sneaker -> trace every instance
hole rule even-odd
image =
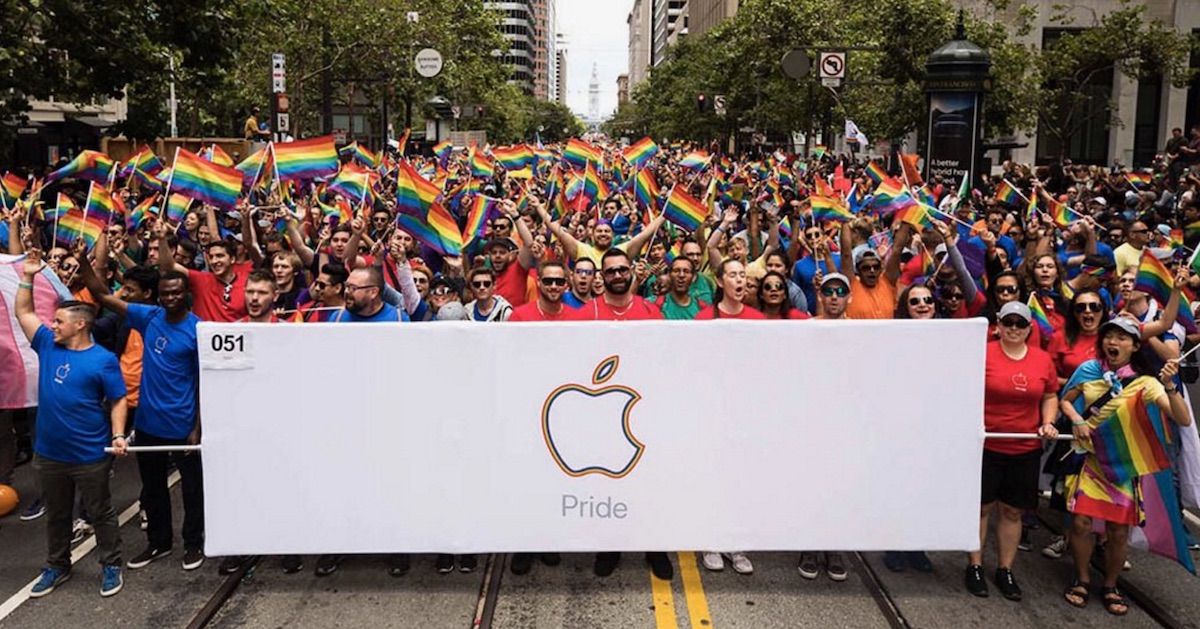
[[[910,567],[921,573],[929,573],[933,571],[934,567],[931,561],[924,551],[909,551],[904,553],[904,557]]]
[[[558,553],[551,552],[553,553],[542,553],[540,558],[543,564],[547,566],[558,566],[561,562],[561,555]]]
[[[102,570],[102,581],[100,591],[101,597],[108,597],[116,594],[123,588],[123,576],[121,567],[118,565],[105,565]]]
[[[1021,536],[1018,545],[1018,550],[1028,552],[1032,550],[1032,544],[1028,527],[1022,527]]]
[[[194,570],[200,567],[205,561],[205,556],[202,550],[198,549],[185,549],[185,552],[182,563],[182,567],[186,571]]]
[[[514,553],[510,563],[510,571],[515,575],[523,575],[527,574],[531,571],[533,560],[533,554],[529,553]]]
[[[393,577],[401,577],[408,573],[410,569],[410,557],[408,554],[398,553],[389,556],[388,574]]]
[[[72,531],[72,543],[79,543],[94,532],[94,527],[85,520],[81,518],[74,520]]]
[[[243,565],[247,558],[244,556],[230,556],[224,558],[220,564],[217,572],[222,575],[229,575],[238,571]]]
[[[139,569],[162,557],[168,555],[172,552],[172,548],[160,549],[152,547],[147,547],[144,551],[127,562],[127,567],[132,570]]]
[[[1186,543],[1189,550],[1194,551],[1200,550],[1200,541],[1197,541],[1195,537],[1190,532],[1186,532]]]
[[[454,556],[449,554],[439,554],[435,562],[435,569],[440,574],[447,574],[454,571]]]
[[[904,572],[907,568],[907,562],[903,553],[899,551],[886,551],[883,560],[885,567],[892,572]]]
[[[333,554],[328,555],[323,555],[319,556],[315,567],[314,574],[319,577],[327,576],[333,574],[338,568],[343,559],[343,555]]]
[[[647,562],[650,566],[651,570],[655,577],[664,580],[669,581],[673,579],[673,567],[666,552],[646,552],[645,557]]]
[[[1011,569],[1005,568],[998,568],[995,573],[994,577],[994,581],[1001,592],[1005,599],[1012,601],[1020,601],[1022,598],[1022,590],[1016,582]]]
[[[470,573],[477,569],[478,565],[477,555],[473,554],[467,554],[458,556],[458,568],[461,573]]]
[[[1055,536],[1049,544],[1042,548],[1041,552],[1044,557],[1052,559],[1060,559],[1066,554],[1068,546],[1065,536]]]
[[[988,597],[988,587],[983,574],[982,566],[978,565],[969,565],[966,570],[964,580],[965,586],[968,592],[978,597]]]
[[[34,598],[39,598],[50,593],[57,587],[69,579],[71,574],[70,570],[61,570],[56,568],[48,567],[43,569],[40,577],[31,590],[30,596]]]
[[[707,551],[702,553],[702,565],[708,570],[716,572],[723,571],[724,567],[724,560],[721,554],[722,553]]]
[[[828,576],[832,581],[839,582],[846,581],[848,574],[846,570],[842,553],[832,552],[826,554],[826,571]]]
[[[620,561],[621,553],[617,552],[601,552],[596,554],[593,569],[595,575],[601,577],[606,577],[612,574]]]
[[[289,574],[294,574],[300,572],[303,568],[303,561],[301,556],[297,555],[287,555],[282,558],[281,562],[284,573]]]
[[[44,502],[41,498],[37,498],[20,513],[19,518],[22,521],[29,521],[37,519],[44,515],[46,511]]]
[[[806,579],[811,580],[815,579],[819,573],[819,563],[817,554],[812,552],[802,552],[798,566],[798,570],[801,576]]]
[[[142,531],[146,531],[148,528],[148,518],[145,510],[143,509],[139,511],[139,526]]]
[[[729,556],[733,570],[739,574],[748,575],[753,573],[753,566],[747,555],[741,552],[732,552]]]

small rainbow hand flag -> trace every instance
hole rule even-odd
[[[709,208],[683,190],[682,186],[677,186],[673,188],[664,206],[663,213],[667,220],[688,231],[695,232],[709,215]]]
[[[876,186],[884,181],[888,176],[885,170],[872,159],[868,164],[865,170],[866,176],[872,180]]]
[[[1039,328],[1043,336],[1047,338],[1055,332],[1052,326],[1037,294],[1031,294],[1027,304],[1031,312],[1033,321]]]
[[[679,162],[680,167],[691,170],[701,170],[707,166],[711,161],[711,157],[706,151],[698,150],[690,153],[682,158]]]
[[[241,192],[243,180],[242,172],[234,168],[221,166],[207,161],[195,154],[183,149],[179,149],[174,163],[169,185],[171,192],[181,194],[193,199],[219,207],[234,207]]]
[[[6,173],[0,181],[0,197],[2,197],[5,207],[12,208],[23,195],[28,185],[28,180],[11,173]]]
[[[642,168],[646,162],[653,158],[659,152],[659,147],[650,137],[645,137],[628,147],[623,153],[625,160],[636,168]]]
[[[588,143],[576,138],[571,138],[564,149],[562,155],[563,160],[573,167],[581,170],[585,168],[589,162],[601,162],[601,154],[598,148]]]
[[[462,236],[462,242],[468,243],[477,238],[482,238],[489,222],[500,215],[500,200],[482,195],[474,195],[471,200],[466,224]]]
[[[824,145],[817,145],[812,148],[812,154],[817,160],[821,160],[825,155],[827,151],[827,147]]]
[[[274,143],[271,146],[280,180],[313,179],[335,174],[339,167],[338,155],[333,135],[285,143]]]
[[[819,196],[812,196],[809,200],[812,213],[813,221],[825,221],[844,222],[852,220],[856,217],[848,208],[845,204],[836,199]]]
[[[1137,172],[1126,175],[1127,178],[1133,186],[1139,189],[1144,189],[1152,185],[1153,181],[1153,177],[1151,174],[1142,172]]]
[[[1143,251],[1135,282],[1134,290],[1144,292],[1164,305],[1167,303],[1174,286],[1174,280],[1170,272],[1164,264],[1147,249]]]
[[[535,164],[536,159],[529,147],[523,144],[513,145],[515,146],[503,147],[497,147],[492,150],[492,156],[497,164],[503,167],[507,172],[519,171],[531,167]]]
[[[422,176],[405,160],[400,160],[397,177],[396,200],[397,210],[402,213],[407,213],[420,217],[425,217],[430,208],[442,195],[442,191],[435,185]]]
[[[494,176],[494,165],[491,159],[486,156],[480,151],[474,151],[470,158],[470,171],[472,177],[485,178],[489,178]]]
[[[995,191],[995,199],[1000,202],[1013,207],[1019,207],[1024,197],[1005,179],[1000,182]]]
[[[166,209],[166,218],[167,222],[173,225],[177,225],[181,224],[185,217],[191,203],[191,199],[182,194],[173,193],[168,197]]]
[[[115,161],[107,155],[98,151],[90,150],[83,150],[66,165],[46,176],[44,184],[48,184],[63,178],[72,177],[98,183],[102,185],[107,185],[113,170],[116,166]]]

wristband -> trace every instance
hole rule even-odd
[[[18,284],[19,288],[27,289],[32,290],[33,290],[34,287],[32,283],[21,281],[20,280]]]
[[[122,434],[115,434],[117,435],[113,435],[112,440],[114,441],[117,439],[126,439],[126,435]]]
[[[1082,426],[1087,425],[1087,422],[1083,420],[1075,421],[1073,419],[1072,424],[1074,426]]]

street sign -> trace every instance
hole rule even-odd
[[[437,76],[441,71],[443,67],[443,60],[442,56],[437,50],[430,48],[425,48],[418,52],[414,60],[415,69],[419,75],[425,78],[432,78]]]
[[[713,107],[714,113],[720,116],[725,116],[727,111],[726,106],[726,99],[725,95],[713,95]]]
[[[283,77],[272,77],[272,93],[282,93],[286,92],[286,79]]]
[[[286,133],[286,131],[290,125],[290,115],[287,113],[277,113],[277,128],[280,133]]]
[[[823,79],[829,78],[836,79],[841,79],[845,77],[846,63],[846,53],[841,51],[832,51],[828,52],[821,52],[819,58],[819,77]]]
[[[286,92],[285,58],[283,54],[276,53],[272,55],[272,67],[271,71],[272,87],[272,93],[282,93]]]
[[[835,88],[840,87],[841,79],[837,78],[822,78],[821,83],[823,87]]]
[[[794,49],[785,54],[781,60],[781,67],[785,76],[795,80],[799,80],[805,77],[809,73],[811,64],[808,51],[803,49]]]
[[[455,120],[460,119],[461,115],[461,108],[456,105],[450,107],[452,116]]]

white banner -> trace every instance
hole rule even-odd
[[[758,550],[964,550],[977,546],[986,321],[976,320],[926,322],[655,322],[483,325],[470,323],[404,324],[199,324],[208,555],[231,554],[725,549]]]

